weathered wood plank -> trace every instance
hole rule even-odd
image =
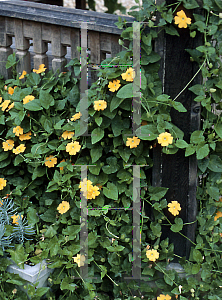
[[[153,184],[157,186],[169,187],[166,197],[168,203],[172,201],[178,201],[182,208],[180,212],[179,217],[183,219],[184,223],[195,221],[197,209],[196,198],[196,189],[197,161],[195,156],[191,157],[185,157],[185,150],[179,150],[175,155],[168,155],[161,153],[159,145],[154,151],[154,159]],[[197,68],[196,63],[190,61],[190,56],[184,49],[193,49],[197,47],[200,42],[201,37],[194,39],[190,38],[189,29],[180,29],[176,27],[181,36],[171,36],[166,34],[158,40],[156,48],[163,59],[162,66],[161,76],[163,84],[163,92],[169,95],[174,99],[190,80],[196,72]],[[188,142],[192,131],[199,129],[200,123],[200,113],[194,110],[195,106],[193,102],[194,95],[187,89],[176,99],[186,107],[187,113],[180,113],[172,108],[171,113],[172,122],[184,132],[184,139]],[[169,237],[170,242],[174,244],[174,251],[177,255],[189,257],[191,243],[186,239],[177,233],[173,233],[168,226],[163,226],[162,239]],[[194,241],[195,235],[195,224],[184,226],[182,233],[190,239]],[[175,218],[166,208],[165,213],[168,219],[173,223]],[[167,0],[167,4],[174,4],[175,0]],[[200,78],[196,78],[196,83],[201,83]],[[163,70],[163,63],[165,67]]]
[[[109,14],[95,12],[93,11],[85,11],[77,9],[71,8],[59,7],[38,3],[18,1],[14,0],[0,2],[0,11],[2,16],[6,16],[16,18],[25,19],[27,20],[53,24],[77,28],[81,28],[81,22],[87,22],[88,28],[90,30],[115,34],[121,34],[121,30],[117,28],[115,24],[118,20],[118,16]],[[132,22],[134,19],[131,17],[124,17],[124,19]]]
[[[40,64],[45,64],[45,66],[48,70],[48,57],[46,54],[48,47],[47,43],[43,41],[42,32],[42,24],[37,22],[31,22],[32,26],[33,34],[33,49],[35,54],[33,58],[34,62],[34,68],[37,69],[38,69]]]
[[[5,66],[7,59],[7,58],[11,53],[12,55],[12,50],[10,47],[12,43],[12,38],[6,34],[6,18],[0,16],[0,74],[2,74],[5,78],[9,78],[11,74],[10,71],[11,70],[6,70]]]

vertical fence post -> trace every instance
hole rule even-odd
[[[197,180],[197,160],[195,154],[190,157],[185,157],[185,151],[181,149],[174,155],[167,155],[162,153],[160,144],[156,146],[153,154],[154,164],[152,177],[153,185],[158,186],[168,187],[169,189],[166,195],[167,202],[178,201],[182,208],[178,217],[182,218],[184,223],[189,223],[195,221],[197,210],[196,194]],[[161,57],[160,74],[163,85],[163,93],[170,95],[173,100],[187,84],[198,70],[198,65],[190,60],[190,54],[184,49],[195,49],[201,42],[202,36],[197,34],[194,40],[190,36],[190,32],[188,28],[180,28],[176,27],[180,36],[170,35],[163,33],[157,41],[155,47]],[[200,126],[200,115],[199,104],[193,101],[194,95],[188,88],[176,100],[183,104],[188,111],[185,113],[180,113],[172,108],[171,113],[172,122],[184,132],[184,140],[189,143],[190,135],[193,131],[198,130]],[[190,250],[192,243],[179,234],[171,231],[169,227],[163,224],[162,239],[169,237],[170,243],[174,243],[174,253],[183,257],[189,257]],[[184,226],[182,232],[187,237],[194,242],[196,225],[195,222],[193,224]],[[193,10],[187,11],[181,4],[177,9],[175,13],[180,10],[184,10],[193,21]],[[189,86],[199,83],[201,84],[201,77],[199,74]],[[173,222],[175,217],[170,214],[166,208],[165,213],[168,219]],[[176,0],[166,0],[167,4],[171,4],[176,3]],[[161,4],[162,0],[157,0],[157,4]]]

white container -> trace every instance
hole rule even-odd
[[[52,273],[54,269],[51,269],[47,268],[47,264],[45,259],[42,262],[35,265],[34,266],[24,265],[24,269],[19,268],[15,263],[7,267],[7,271],[10,273],[18,274],[20,277],[27,281],[27,284],[31,284],[33,285],[37,283],[38,281],[38,288],[41,287],[46,287],[48,282],[47,280],[50,274],[51,273]],[[23,289],[27,294],[27,292],[24,288],[24,286],[18,287]]]

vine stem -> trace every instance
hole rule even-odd
[[[201,70],[204,65],[206,61],[206,57],[204,61],[198,70],[187,84],[179,93],[173,100],[174,101],[182,94],[189,85],[191,83]]]
[[[156,262],[156,265],[164,274],[165,275],[178,287],[178,284],[166,273],[164,271]]]
[[[120,286],[106,273],[105,275],[117,286]],[[102,271],[102,270],[98,264],[94,261],[94,262],[101,271]]]

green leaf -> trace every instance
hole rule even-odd
[[[196,149],[196,147],[192,146],[194,145],[189,144],[188,145],[185,152],[185,157],[189,156],[195,153]]]
[[[119,90],[116,95],[119,98],[125,99],[128,98],[132,98],[134,96],[140,96],[139,92],[137,91],[139,90],[135,90],[133,94],[133,84],[131,83],[129,83],[125,85],[121,88]]]
[[[183,226],[183,220],[180,218],[176,217],[175,220],[175,224],[171,225],[171,230],[174,232],[178,232],[182,230]]]
[[[196,249],[194,249],[193,252],[193,257],[194,261],[198,262],[196,263],[200,263],[204,260],[203,259],[202,255],[200,251]]]
[[[26,85],[29,86],[36,86],[40,83],[41,79],[39,74],[33,72],[29,74],[26,80]]]
[[[198,144],[205,141],[203,134],[203,131],[197,130],[198,131],[194,131],[191,135],[190,142],[194,144]]]
[[[9,249],[8,251],[11,255],[11,258],[19,267],[24,269],[24,262],[27,260],[28,254],[26,254],[24,248],[22,244],[18,244],[14,246],[13,249]]]
[[[92,163],[96,162],[102,155],[103,149],[100,145],[96,144],[98,145],[93,146],[91,150],[90,149],[91,160],[92,158]]]
[[[36,296],[41,297],[45,294],[47,293],[47,291],[51,288],[47,287],[41,287],[37,288],[37,289],[35,293]]]
[[[175,109],[180,112],[187,112],[187,110],[183,105],[182,103],[174,101],[171,102],[171,103],[174,109]]]
[[[73,284],[73,279],[72,279],[69,277],[65,277],[62,281],[61,285],[60,286],[61,290],[65,290],[66,289],[71,291],[72,292],[76,290],[76,287],[78,287],[74,282]]]
[[[123,102],[124,98],[121,98],[121,99],[115,96],[114,96],[111,101],[110,106],[110,110],[111,112],[117,108],[118,106],[119,108],[119,105]]]
[[[16,57],[14,52],[13,54],[11,54],[7,57],[6,68],[7,69],[8,69],[13,66],[16,65]]]
[[[209,151],[209,147],[208,144],[205,144],[205,145],[201,147],[197,147],[196,151],[197,155],[197,159],[200,160],[206,157],[207,157],[207,154],[208,156],[210,149]]]
[[[211,155],[210,158],[209,164],[208,167],[211,171],[216,172],[222,172],[222,161],[219,156],[215,155]]]
[[[162,187],[151,187],[153,186],[149,187],[149,193],[151,197],[150,200],[153,200],[158,201],[165,196],[168,190],[168,188]]]
[[[178,140],[177,140],[175,144],[178,148],[182,149],[187,147],[188,145],[186,141],[180,139]]]
[[[30,208],[29,206],[27,215],[28,223],[33,226],[34,225],[39,221],[39,218],[37,214],[37,210],[35,208],[31,207]]]
[[[107,250],[111,252],[116,252],[123,251],[124,248],[125,250],[125,247],[120,245],[116,246],[110,246],[106,247]]]
[[[222,138],[222,125],[220,122],[218,125],[217,123],[214,127],[215,130],[219,137]]]
[[[95,128],[92,132],[91,136],[91,140],[92,144],[94,144],[101,140],[104,136],[104,130],[98,127],[99,128]]]
[[[29,110],[30,111],[37,111],[42,110],[41,104],[39,99],[35,99],[25,104],[24,105],[25,109]]]
[[[108,164],[108,165],[103,166],[102,169],[105,174],[111,174],[116,172],[117,170],[118,172],[119,167],[117,163],[117,158],[115,157],[108,157],[106,160]]]
[[[95,117],[95,119],[94,119],[97,125],[100,126],[101,125],[103,120],[102,117]]]
[[[195,1],[197,0],[183,0],[184,6],[184,7],[189,10],[192,9],[200,7],[199,6],[197,2]]]
[[[136,130],[136,134],[138,138],[139,137],[142,140],[154,140],[158,137],[159,133],[157,130],[157,129],[155,125],[151,125],[150,124],[142,126]]]
[[[204,88],[203,85],[199,84],[197,84],[193,86],[188,89],[193,92],[195,94],[201,96],[205,96]]]
[[[41,106],[46,109],[49,109],[49,107],[54,105],[54,98],[49,93],[47,90],[40,90],[40,93],[39,98]]]
[[[106,197],[110,199],[117,200],[118,200],[118,190],[117,188],[113,183],[109,182],[107,183],[107,187],[103,187],[103,192]]]
[[[167,34],[171,35],[175,35],[179,36],[179,34],[176,28],[171,25],[169,27],[167,26],[164,27]]]

